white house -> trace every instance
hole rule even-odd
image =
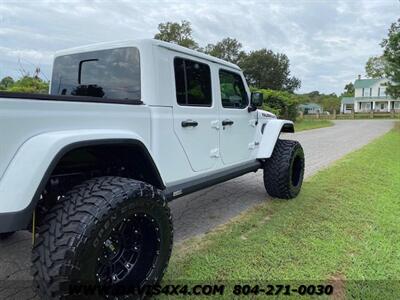
[[[386,94],[386,84],[389,80],[384,78],[376,79],[361,79],[359,75],[359,77],[354,83],[355,93],[355,97],[343,97],[341,101],[341,113],[351,113],[354,109],[354,112],[389,112],[393,110],[400,111],[400,99],[394,99]]]

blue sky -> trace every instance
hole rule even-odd
[[[207,1],[151,1],[42,1],[38,0],[24,1],[14,1],[0,0],[0,78],[9,75],[18,78],[21,69],[32,72],[37,64],[49,79],[51,72],[52,55],[57,50],[91,43],[124,39],[152,38],[157,31],[159,22],[189,20],[192,24],[194,38],[201,46],[218,41],[225,37],[237,38],[247,51],[263,48],[286,54],[290,58],[292,74],[302,80],[302,88],[297,92],[308,92],[316,90],[326,93],[341,93],[345,84],[355,79],[358,74],[364,74],[364,65],[369,56],[378,55],[382,52],[379,42],[387,35],[388,26],[400,16],[400,1],[390,0],[294,1],[234,1]]]

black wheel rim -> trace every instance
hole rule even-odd
[[[124,219],[114,227],[108,237],[104,239],[99,257],[97,259],[96,276],[97,280],[100,285],[111,285],[142,286],[149,277],[156,264],[156,260],[160,253],[160,241],[159,228],[154,218],[148,214],[142,213],[136,213],[131,216]]]
[[[300,155],[296,155],[294,158],[292,166],[291,182],[294,187],[296,187],[299,185],[301,178],[303,170],[303,166],[304,162],[303,158]]]

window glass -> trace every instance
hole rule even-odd
[[[177,100],[178,104],[183,105],[187,104],[186,103],[186,92],[185,71],[185,67],[184,60],[180,59],[175,59],[174,66],[175,70],[175,74],[176,92]]]
[[[51,94],[58,95],[65,95],[88,96],[115,99],[126,99],[139,100],[141,96],[140,71],[140,60],[138,48],[129,47],[74,54],[57,57],[54,62],[51,90]]]
[[[366,97],[370,97],[371,95],[371,90],[373,89],[367,88],[363,88],[363,94],[364,92],[363,96]]]
[[[225,108],[236,108],[240,109],[244,108],[248,106],[248,96],[243,83],[241,76],[238,74],[223,70],[220,70],[219,74],[221,95],[222,106]]]
[[[178,104],[182,105],[205,106],[211,106],[212,101],[211,90],[211,75],[209,65],[190,60],[179,58],[175,58],[174,61],[176,92],[177,100]]]

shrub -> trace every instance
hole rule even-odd
[[[256,91],[263,93],[264,102],[263,109],[270,111],[278,115],[278,117],[295,121],[297,116],[298,110],[299,101],[296,95],[290,93],[285,91],[279,91],[273,90],[261,89]]]
[[[48,82],[44,81],[37,77],[25,76],[16,81],[11,83],[3,89],[3,90],[11,92],[32,93],[48,93],[49,86]]]

